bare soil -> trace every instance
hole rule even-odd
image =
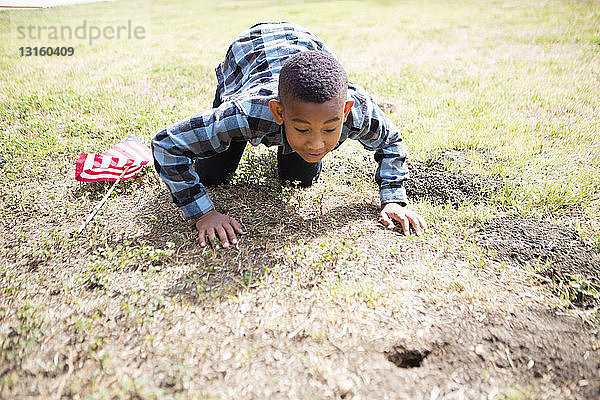
[[[488,221],[476,231],[475,236],[478,243],[494,252],[496,259],[508,261],[516,265],[533,267],[553,281],[568,281],[577,277],[583,278],[598,286],[600,282],[600,252],[590,244],[585,242],[574,229],[550,223],[544,219],[535,217],[525,218],[514,216],[504,216]],[[591,298],[580,298],[579,304],[589,304],[599,300]]]
[[[600,282],[600,255],[592,245],[584,242],[576,230],[571,228],[553,224],[541,218],[524,218],[516,216],[506,216],[488,221],[477,231],[475,235],[479,243],[490,249],[494,250],[497,257],[503,260],[509,260],[522,265],[540,265],[544,267],[542,272],[550,276],[580,275],[596,282]]]
[[[460,398],[459,391],[468,398],[477,398],[477,390],[481,394],[486,392],[485,385],[481,385],[482,377],[505,378],[517,372],[523,382],[538,380],[548,391],[534,398],[560,398],[559,394],[549,387],[549,383],[572,391],[573,397],[591,399],[600,397],[600,383],[597,378],[599,357],[595,350],[598,345],[598,332],[578,319],[553,310],[527,309],[509,314],[464,312],[463,315],[450,312],[450,319],[437,321],[428,331],[427,340],[411,338],[392,347],[385,352],[386,358],[409,375],[423,377],[422,382],[427,382],[427,386],[439,388],[438,394],[443,398]],[[449,391],[448,379],[463,382],[464,386],[452,395]]]
[[[487,200],[502,187],[502,182],[466,172],[460,171],[453,171],[446,168],[443,161],[445,155],[454,158],[454,154],[445,154],[438,158],[429,159],[424,162],[416,161],[409,161],[410,178],[405,185],[409,198],[419,200],[426,200],[436,204],[450,204],[455,207],[466,204],[478,204]]]
[[[586,243],[574,229],[554,224],[540,217],[523,217],[509,215],[493,219],[475,228],[475,239],[478,244],[493,252],[495,259],[508,262],[521,268],[527,267],[532,268],[555,283],[560,283],[560,289],[574,279],[584,279],[593,291],[600,289],[600,253],[592,244]],[[490,203],[503,185],[501,181],[458,170],[449,170],[446,163],[462,166],[468,165],[465,155],[458,151],[442,152],[438,157],[429,159],[424,162],[414,161],[410,164],[411,177],[406,186],[410,198],[422,199],[439,204],[449,204],[455,207],[465,204]],[[597,304],[600,298],[578,293],[574,297],[574,305],[589,306]]]

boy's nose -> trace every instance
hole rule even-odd
[[[313,139],[307,142],[307,149],[311,151],[319,151],[325,148],[325,142],[320,138],[313,138]]]

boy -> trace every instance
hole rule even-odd
[[[216,211],[203,186],[221,184],[236,170],[246,144],[278,146],[277,156],[279,177],[283,181],[299,181],[302,187],[310,186],[319,175],[323,157],[348,138],[359,140],[368,150],[376,150],[375,159],[379,164],[375,178],[380,187],[382,209],[379,220],[389,229],[395,229],[394,220],[400,222],[405,234],[409,234],[410,224],[419,235],[426,226],[424,220],[415,212],[407,208],[407,200],[403,182],[407,178],[406,155],[397,130],[364,89],[348,82],[345,71],[333,54],[321,40],[301,26],[292,23],[258,23],[242,33],[229,47],[225,59],[216,69],[218,84],[212,110],[194,116],[168,127],[156,135],[152,142],[156,170],[169,188],[173,199],[187,218],[195,221],[201,247],[218,236],[225,248],[237,243],[237,234],[244,233],[238,221]]]

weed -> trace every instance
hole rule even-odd
[[[18,324],[12,327],[9,332],[0,334],[0,364],[14,365],[18,365],[26,358],[28,354],[34,350],[46,334],[48,320],[44,313],[45,307],[37,304],[27,302],[16,312]]]
[[[600,285],[587,278],[577,275],[567,275],[565,278],[558,281],[554,280],[554,290],[559,294],[560,298],[569,303],[579,306],[595,305],[600,304]]]

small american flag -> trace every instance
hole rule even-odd
[[[88,182],[125,180],[135,176],[147,164],[153,159],[150,149],[133,136],[128,136],[122,141],[118,143],[107,151],[101,154],[81,154],[76,164],[75,179],[79,181]]]

